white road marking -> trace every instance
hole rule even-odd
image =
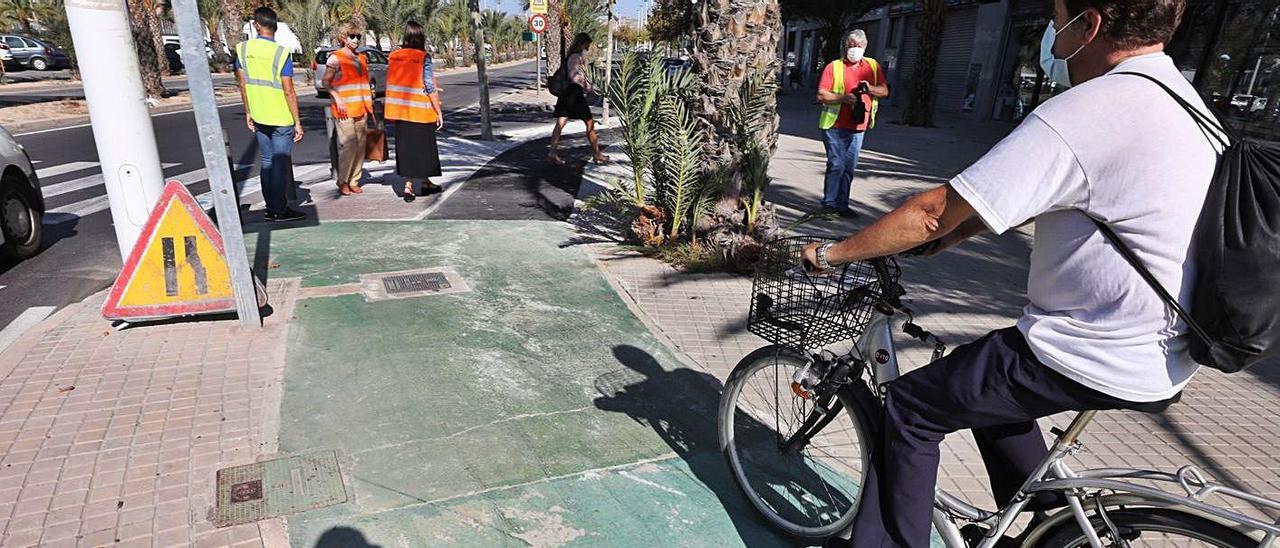
[[[54,311],[56,307],[46,306],[41,306],[37,307],[30,307],[18,316],[2,330],[0,330],[0,353],[19,339],[22,334],[42,321]]]
[[[55,214],[51,220],[55,224],[67,221],[75,218],[87,216],[110,208],[106,194],[52,209],[49,213]],[[172,177],[166,177],[166,180],[177,180],[186,186],[207,179],[207,170],[202,168]]]
[[[41,189],[46,199],[68,193],[104,184],[104,179],[102,173],[96,173],[92,175],[59,183],[47,185],[42,185]],[[162,169],[167,169],[175,166],[182,165],[179,163],[162,163]]]
[[[97,162],[75,161],[36,170],[37,176],[42,179],[95,167],[100,164]]]

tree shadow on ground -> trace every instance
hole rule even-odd
[[[687,465],[696,478],[717,497],[733,524],[741,540],[748,546],[804,545],[773,531],[745,498],[734,479],[721,451],[717,426],[717,415],[722,384],[712,375],[686,368],[666,369],[649,353],[633,346],[620,345],[613,348],[614,357],[627,368],[605,374],[596,379],[596,387],[601,396],[595,400],[596,407],[602,410],[626,414],[639,423],[650,427]],[[774,430],[739,412],[735,432],[751,431],[768,433],[772,439]]]

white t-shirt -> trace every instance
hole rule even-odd
[[[1077,86],[1041,105],[1011,134],[950,183],[996,235],[1034,218],[1035,230],[1028,285],[1029,301],[1017,325],[1038,358],[1048,367],[1090,388],[1127,401],[1146,402],[1164,400],[1178,393],[1199,368],[1189,355],[1186,327],[1088,219],[1085,213],[1109,224],[1182,306],[1189,306],[1194,270],[1188,248],[1220,151],[1171,97],[1154,83],[1137,76],[1108,74]],[[1207,110],[1195,91],[1164,53],[1128,58],[1112,71],[1140,72],[1157,78],[1199,109]]]

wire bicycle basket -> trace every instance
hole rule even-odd
[[[885,296],[885,287],[896,288],[901,271],[892,258],[878,259],[876,263],[862,261],[850,263],[823,274],[809,274],[801,265],[802,251],[808,244],[835,240],[809,236],[779,238],[765,244],[754,276],[752,298],[748,323],[749,331],[772,343],[804,352],[855,338],[866,328],[874,308]]]

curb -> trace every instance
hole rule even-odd
[[[88,115],[75,117],[27,122],[8,125],[5,129],[15,136],[23,134],[44,131],[68,129],[92,123]],[[152,116],[177,113],[192,110],[190,103],[183,105],[182,104],[159,107],[149,110]],[[238,98],[221,100],[216,103],[217,109],[242,103]]]

